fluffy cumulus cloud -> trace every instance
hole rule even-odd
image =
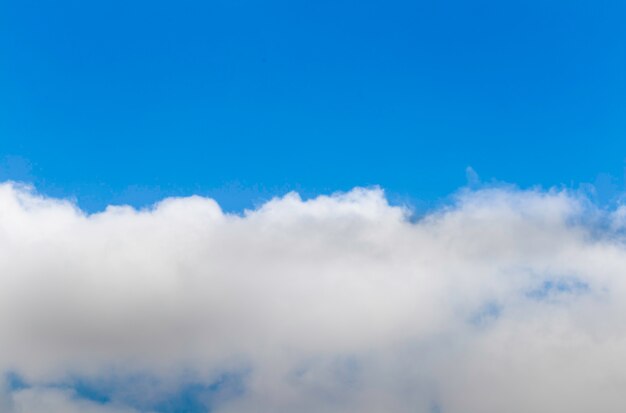
[[[416,218],[404,207],[390,205],[380,189],[355,189],[346,193],[305,200],[292,193],[240,214],[225,214],[214,200],[198,197],[166,199],[151,208],[110,207],[101,213],[87,215],[69,201],[47,198],[26,187],[6,182],[0,186],[0,411],[10,413],[78,412],[109,413],[165,412],[272,413],[354,412],[379,413],[623,412],[626,400],[626,281],[625,210],[601,210],[581,196],[571,192],[495,188],[460,192],[452,203]]]

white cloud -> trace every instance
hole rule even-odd
[[[185,376],[209,386],[225,373],[241,374],[241,390],[211,396],[213,411],[228,413],[269,412],[446,412],[459,413],[623,411],[626,379],[626,251],[622,234],[624,211],[603,212],[576,194],[556,191],[522,191],[506,188],[459,192],[456,204],[440,208],[414,222],[406,209],[388,204],[381,190],[356,189],[348,193],[303,200],[293,193],[241,215],[224,214],[213,200],[197,197],[165,200],[147,211],[114,206],[99,214],[86,215],[69,202],[39,196],[30,189],[8,183],[0,185],[0,369],[17,373],[33,387],[5,392],[0,398],[25,406],[84,404],[61,411],[110,412],[106,408],[48,387],[75,377],[97,380],[140,373],[158,379],[166,389],[176,388]],[[115,393],[116,406],[146,406],[164,389],[127,386],[123,395]],[[17,412],[56,411],[51,407],[13,408]]]
[[[11,413],[139,413],[137,410],[119,406],[98,403],[78,398],[72,391],[66,390],[34,388],[16,391],[12,396],[12,408]]]

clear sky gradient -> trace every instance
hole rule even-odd
[[[97,210],[112,202],[144,205],[167,195],[204,194],[214,196],[227,208],[238,209],[262,199],[294,189],[306,195],[377,184],[401,199],[433,201],[466,184],[465,168],[471,166],[484,181],[494,179],[520,185],[577,186],[585,182],[621,189],[626,153],[626,7],[623,1],[532,0],[528,1],[240,1],[16,1],[0,0],[0,178],[32,181],[44,194],[75,197],[83,208]]]

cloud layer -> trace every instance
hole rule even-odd
[[[0,365],[6,381],[0,388],[0,411],[15,413],[73,412],[106,413],[167,412],[177,409],[168,401],[191,393],[195,409],[225,413],[293,412],[480,413],[624,411],[626,378],[626,209],[600,210],[577,193],[499,188],[460,192],[453,203],[415,219],[406,208],[390,205],[380,189],[355,189],[347,193],[304,200],[292,193],[239,215],[223,213],[214,200],[198,197],[167,199],[147,210],[111,206],[102,213],[87,215],[70,202],[41,196],[29,188],[8,182],[0,186]]]

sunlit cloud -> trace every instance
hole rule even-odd
[[[148,209],[112,206],[100,213],[86,214],[71,202],[42,196],[33,189],[13,183],[0,184],[0,367],[5,378],[0,395],[2,410],[13,413],[73,412],[104,413],[168,412],[187,403],[197,410],[230,413],[275,412],[459,412],[622,412],[626,374],[626,258],[623,209],[601,210],[577,193],[555,190],[522,190],[506,187],[459,191],[453,202],[415,218],[407,206],[390,205],[381,188],[362,189],[304,200],[293,192],[240,214],[225,214],[214,200],[200,197],[168,198]]]

